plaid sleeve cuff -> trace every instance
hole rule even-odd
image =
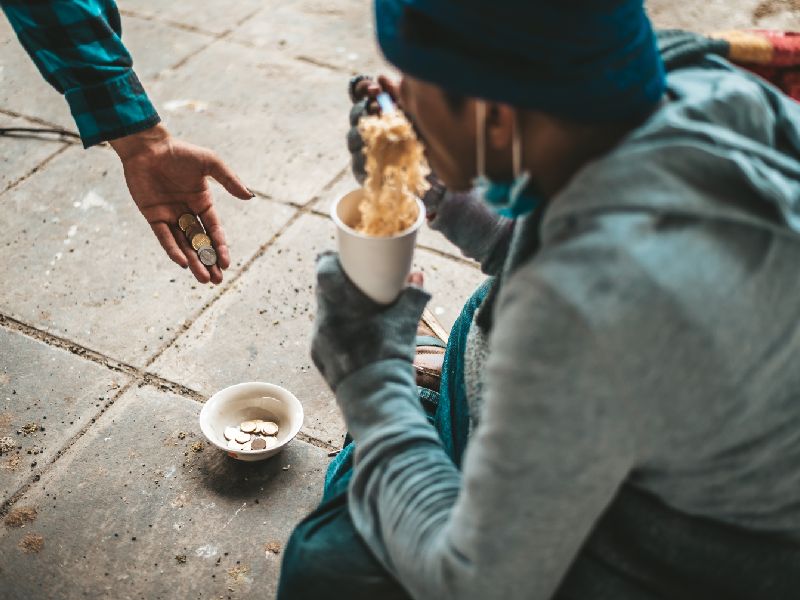
[[[110,140],[139,132],[149,128],[160,122],[160,118],[133,70],[129,70],[120,76],[99,84],[66,90],[65,96],[75,120],[85,148]]]

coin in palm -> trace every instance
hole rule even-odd
[[[187,232],[188,228],[193,225],[199,225],[196,216],[190,213],[185,213],[179,217],[178,224],[180,228],[183,232]]]
[[[196,251],[203,247],[211,247],[211,241],[209,237],[204,233],[198,233],[191,238],[191,242],[192,246]]]
[[[198,251],[198,255],[200,260],[202,264],[208,267],[215,265],[217,262],[217,255],[215,251],[212,247],[208,246],[203,246]]]

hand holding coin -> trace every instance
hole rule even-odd
[[[190,213],[185,213],[179,217],[178,224],[179,228],[185,235],[187,240],[191,246],[197,253],[198,257],[203,265],[210,268],[217,264],[217,254],[212,245],[212,240],[205,232],[196,217]]]
[[[222,283],[222,271],[230,265],[230,259],[223,229],[214,207],[212,194],[207,181],[207,176],[217,180],[229,193],[243,200],[253,198],[252,194],[224,162],[210,150],[172,138],[161,124],[144,131],[110,141],[122,161],[125,177],[131,196],[169,257],[183,268],[189,268],[200,283]],[[184,214],[194,215],[201,232],[211,241],[210,250],[201,252],[194,247],[177,221]]]

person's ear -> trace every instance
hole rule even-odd
[[[497,103],[487,103],[486,130],[486,136],[487,144],[492,150],[501,151],[507,149],[511,146],[513,137],[513,132],[515,117],[515,109],[507,104]]]

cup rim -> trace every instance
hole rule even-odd
[[[351,190],[338,196],[331,207],[330,215],[337,227],[347,232],[348,234],[361,239],[374,240],[391,240],[401,238],[410,234],[418,230],[424,222],[426,217],[426,210],[424,204],[419,197],[415,198],[418,208],[418,216],[416,221],[410,226],[404,230],[392,236],[372,236],[359,232],[343,222],[338,215],[338,207],[341,201],[347,196],[358,191],[363,191],[363,187]]]
[[[284,442],[271,448],[259,450],[236,450],[236,453],[253,456],[269,452],[273,453],[289,444],[301,430],[305,416],[302,404],[292,392],[281,386],[267,382],[251,381],[231,385],[217,391],[204,403],[198,416],[199,423],[201,431],[208,441],[217,448],[226,452],[230,452],[229,448],[216,442],[213,436],[206,431],[205,423],[209,422],[207,415],[213,405],[220,401],[219,397],[224,393],[234,392],[239,388],[244,388],[248,386],[259,386],[266,390],[281,392],[281,397],[276,399],[294,406],[299,413],[297,422],[292,428],[289,435]]]

